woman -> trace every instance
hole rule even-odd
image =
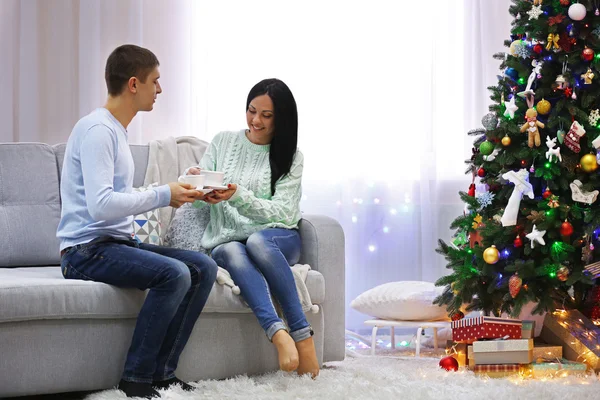
[[[285,371],[297,370],[299,374],[319,375],[319,368],[312,336],[313,332],[303,312],[290,267],[298,262],[302,243],[297,228],[301,215],[299,207],[303,166],[303,155],[297,148],[297,108],[293,95],[285,83],[276,79],[266,79],[255,85],[248,95],[246,106],[247,129],[236,132],[221,132],[213,140],[202,159],[199,168],[190,168],[188,174],[199,174],[201,169],[224,172],[224,182],[231,182],[226,190],[213,190],[202,199],[211,206],[210,220],[201,242],[203,248],[211,249],[211,255],[218,264],[227,270],[241,290],[241,294],[255,314],[267,336],[277,348],[280,368]],[[277,299],[287,320],[289,330],[278,316],[271,298],[271,293]]]

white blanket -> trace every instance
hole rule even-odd
[[[307,312],[318,313],[319,311],[319,306],[312,303],[306,283],[308,272],[311,269],[309,265],[305,264],[297,264],[291,267],[295,282],[296,287],[302,308],[305,313]],[[233,294],[240,295],[240,288],[235,284],[228,271],[223,268],[219,267],[217,274],[217,283],[231,287]]]

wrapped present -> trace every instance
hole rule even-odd
[[[499,340],[477,341],[473,343],[473,356],[475,365],[489,365],[512,364],[530,364],[533,360],[533,347],[534,349],[533,339],[515,339],[513,340]]]
[[[549,359],[521,366],[520,372],[523,377],[539,378],[546,377],[562,377],[572,375],[585,375],[587,372],[587,364],[575,362],[559,358],[555,359]]]
[[[467,358],[468,356],[467,363],[468,367],[471,369],[476,365],[475,362],[474,358],[473,347],[472,345],[468,345],[467,352]]]
[[[568,360],[585,363],[597,372],[600,371],[600,326],[595,325],[579,311],[575,310],[558,310],[546,315],[540,337],[546,342],[550,344],[558,345],[563,347],[563,356]]]
[[[522,322],[519,320],[483,316],[472,318],[465,318],[451,322],[452,334],[452,341],[470,343],[478,339],[493,339],[500,338],[521,339],[522,334],[521,330]]]
[[[557,346],[545,344],[534,343],[533,358],[534,362],[539,359],[563,359],[563,350],[562,346]]]
[[[470,368],[476,375],[485,375],[491,378],[501,378],[513,375],[520,374],[520,364],[503,364],[501,365],[476,365]]]
[[[451,356],[457,360],[460,367],[465,367],[467,364],[467,343],[459,343],[448,340],[446,346],[446,353]]]
[[[535,326],[535,321],[523,320],[522,323],[522,333],[521,338],[524,339],[532,339],[534,338]]]

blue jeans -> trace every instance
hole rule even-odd
[[[124,288],[150,289],[138,316],[131,344],[126,359],[122,379],[131,382],[150,383],[170,379],[174,377],[180,355],[205,304],[216,278],[217,264],[209,257],[198,252],[143,244],[131,239],[123,239],[118,242],[110,241],[102,241],[104,237],[88,243],[72,247],[62,257],[61,268],[65,278],[97,281]]]
[[[278,316],[271,298],[271,291],[281,307],[289,328],[290,335],[296,342],[306,339],[312,335],[312,329],[307,321],[301,306],[290,265],[296,264],[300,258],[301,242],[299,233],[295,230],[276,228],[268,228],[251,235],[245,243],[234,241],[218,245],[212,250],[211,255],[219,266],[227,270],[236,284],[240,287],[241,294],[256,316],[270,341],[276,332],[282,329],[287,330],[284,323]]]

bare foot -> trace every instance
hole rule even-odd
[[[301,341],[296,343],[296,347],[298,351],[300,362],[297,371],[298,375],[310,374],[314,380],[318,375],[320,370],[315,348],[314,342],[312,337]]]
[[[272,341],[275,345],[277,349],[280,369],[284,371],[289,372],[296,370],[299,364],[299,356],[294,341],[288,333],[288,332],[282,329],[273,334]]]

